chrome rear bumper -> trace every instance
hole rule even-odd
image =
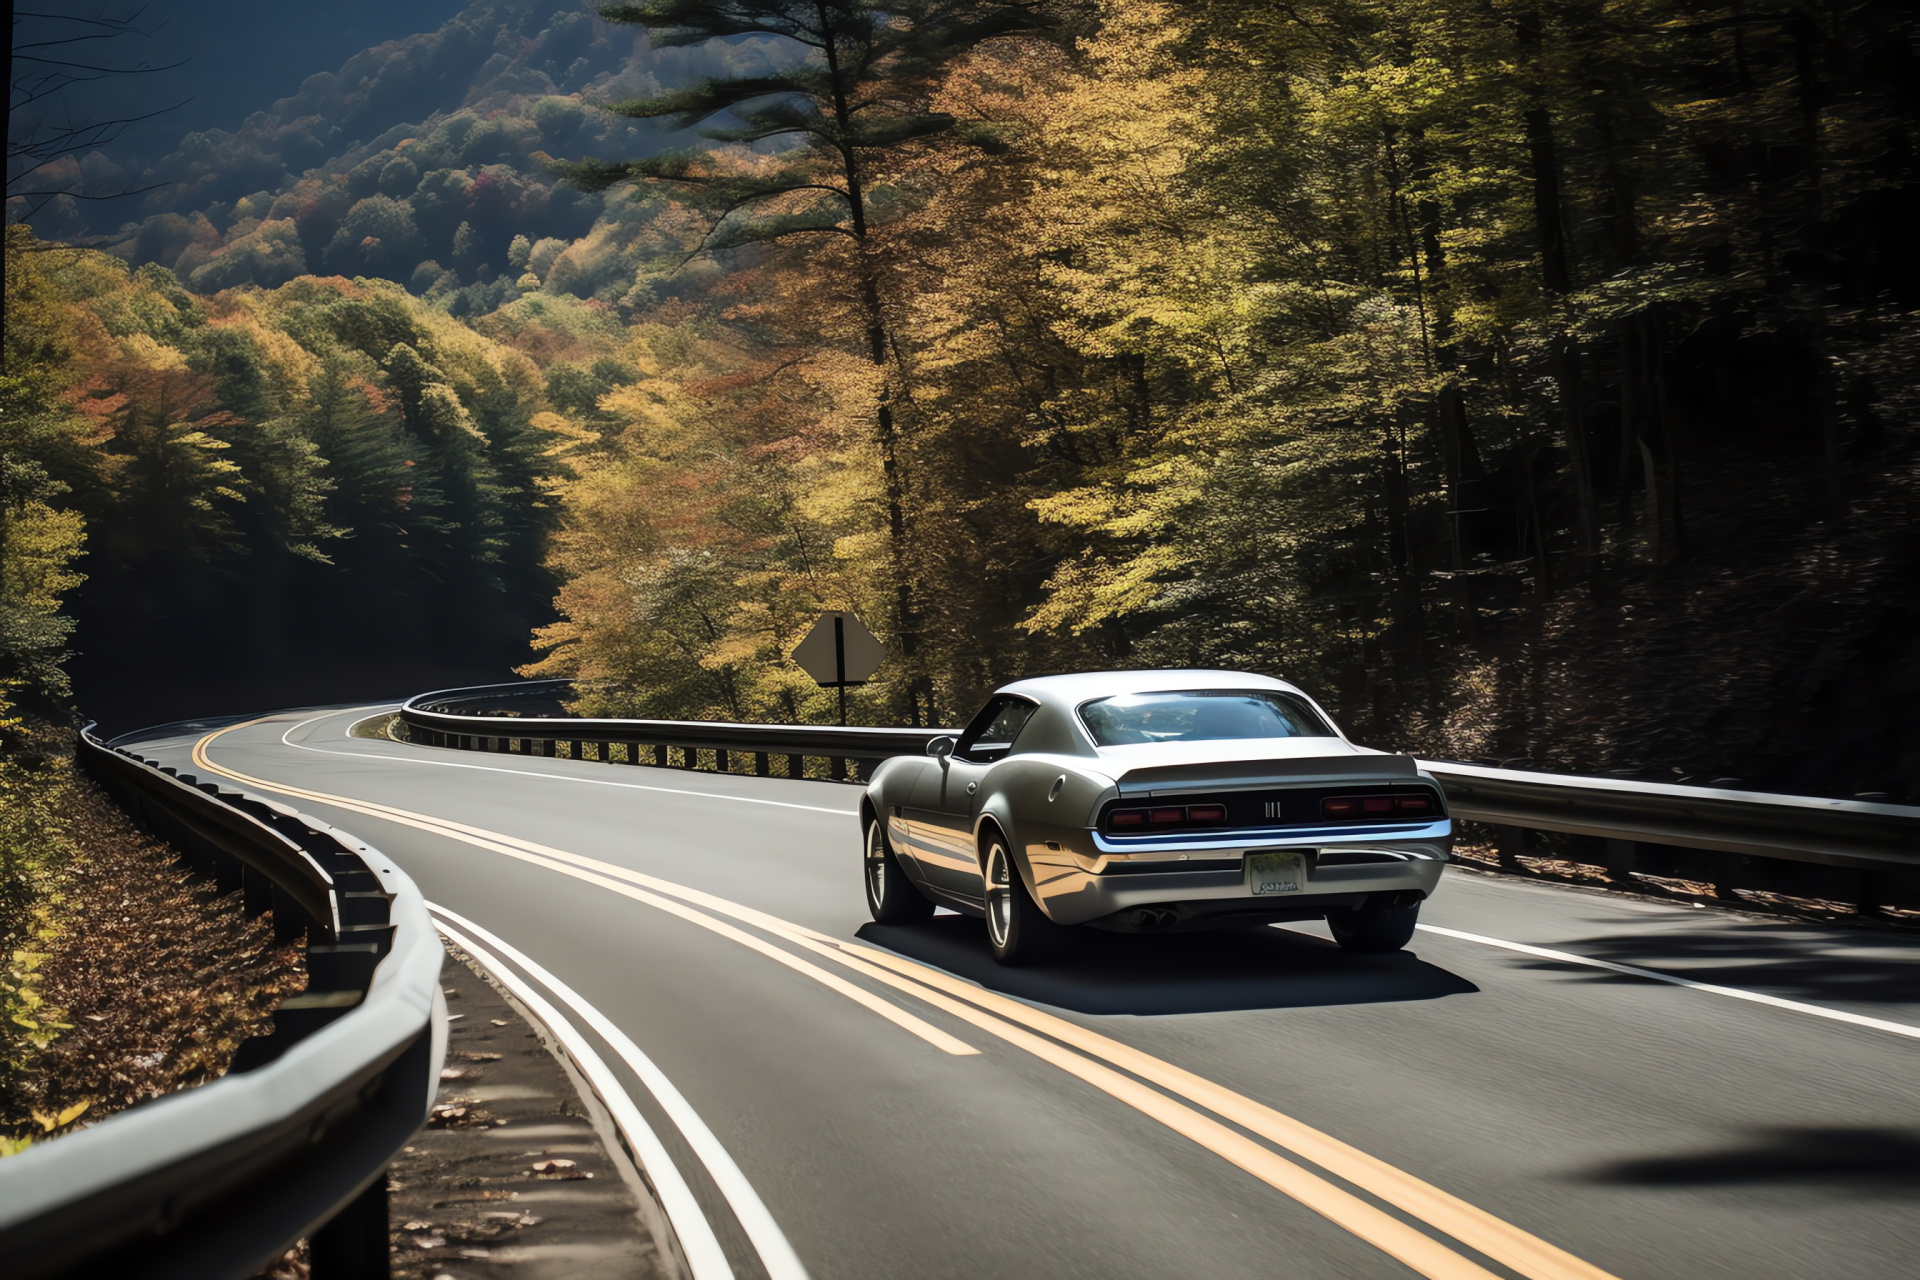
[[[1130,841],[1122,845],[1088,831],[1092,849],[1027,847],[1037,896],[1049,917],[1061,923],[1132,929],[1202,927],[1240,921],[1317,918],[1328,910],[1357,905],[1371,894],[1409,893],[1424,898],[1436,888],[1451,845],[1451,823],[1444,821],[1388,831],[1349,828],[1306,835],[1295,829],[1279,839],[1260,839],[1268,833],[1241,833],[1238,841],[1193,842],[1149,848]],[[1299,892],[1255,895],[1245,866],[1248,853],[1285,850],[1305,855],[1306,875]]]

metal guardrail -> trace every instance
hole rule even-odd
[[[1755,858],[1854,870],[1909,879],[1920,870],[1920,807],[1541,773],[1448,762],[1417,762],[1442,783],[1453,817],[1491,825],[1505,865],[1516,866],[1525,830],[1599,839],[1601,860],[1622,878],[1645,862],[1662,875],[1692,875],[1717,883],[1732,876],[1752,883],[1768,878],[1737,867]],[[930,738],[953,730],[762,725],[506,715],[480,711],[536,698],[558,703],[571,682],[545,681],[441,691],[413,698],[399,712],[413,740],[436,746],[553,755],[555,743],[570,742],[575,757],[611,760],[613,747],[624,743],[623,762],[697,768],[705,750],[719,771],[733,771],[737,757],[747,757],[747,771],[767,777],[771,761],[786,755],[786,776],[803,777],[802,757],[835,756],[856,762],[852,779],[839,761],[830,762],[826,777],[857,781],[888,755],[921,753]],[[1654,849],[1732,855],[1705,863],[1652,855]]]
[[[1446,762],[1421,762],[1421,766],[1441,781],[1453,816],[1500,826],[1561,832],[1613,841],[1632,841],[1866,870],[1895,869],[1920,870],[1920,808],[1878,803],[1585,777],[1567,777]]]
[[[777,760],[789,778],[808,777],[806,760],[826,763],[811,776],[836,781],[861,781],[879,761],[895,755],[923,753],[929,740],[951,729],[777,725],[485,714],[451,708],[526,699],[555,700],[572,682],[563,680],[449,690],[420,695],[401,706],[400,716],[414,742],[463,749],[553,756],[558,743],[569,743],[578,757],[583,747],[593,747],[601,760],[610,760],[609,746],[624,747],[623,763],[698,769],[704,751],[717,771],[731,772],[738,756],[756,776],[773,776]]]
[[[252,1275],[304,1236],[310,1241],[314,1278],[387,1275],[386,1165],[429,1115],[445,1053],[446,1011],[438,980],[444,952],[417,888],[398,868],[364,842],[275,802],[234,794],[102,744],[88,728],[79,747],[79,762],[150,830],[170,841],[223,891],[240,889],[250,913],[272,908],[276,934],[307,937],[308,987],[275,1010],[273,1033],[243,1043],[227,1076],[160,1098],[0,1161],[0,1257],[10,1278],[98,1275],[206,1280]]]

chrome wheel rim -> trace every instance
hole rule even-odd
[[[985,889],[986,899],[986,915],[991,941],[995,947],[1005,948],[1010,930],[1012,903],[1010,867],[1003,847],[996,842],[989,848]]]
[[[884,865],[885,851],[884,840],[878,823],[869,825],[865,862],[867,887],[870,898],[876,906],[885,904],[885,869]]]

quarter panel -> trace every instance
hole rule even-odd
[[[1008,758],[999,765],[994,793],[982,818],[993,817],[1006,833],[1029,890],[1049,916],[1056,914],[1049,904],[1063,893],[1074,893],[1082,873],[1075,855],[1091,853],[1091,817],[1103,800],[1117,793],[1111,779],[1088,770],[1084,761],[1055,755],[1032,755]]]

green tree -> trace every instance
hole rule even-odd
[[[707,252],[800,242],[808,246],[815,269],[832,275],[853,298],[858,333],[848,335],[876,372],[871,413],[880,463],[894,588],[895,629],[911,662],[920,643],[919,594],[910,546],[908,495],[896,407],[909,394],[890,326],[885,274],[874,239],[877,221],[888,211],[888,193],[873,186],[899,152],[957,127],[954,117],[931,106],[931,95],[948,66],[985,42],[1038,29],[1047,23],[1040,4],[1022,0],[909,0],[889,5],[860,0],[800,4],[794,0],[659,0],[652,4],[606,6],[604,18],[646,27],[657,46],[676,47],[749,36],[774,36],[796,47],[800,57],[789,68],[756,75],[709,79],[694,87],[611,106],[619,114],[692,128],[725,114],[739,123],[704,128],[707,138],[734,144],[798,143],[765,153],[763,163],[728,164],[710,155],[678,153],[629,162],[581,161],[560,167],[569,180],[591,191],[630,181],[664,183],[692,193],[715,220],[699,248]],[[917,724],[925,688],[913,692],[908,710]]]
[[[49,474],[42,458],[66,447],[67,415],[43,402],[27,379],[0,375],[0,720],[11,706],[27,702],[43,712],[71,693],[64,667],[73,621],[61,611],[64,599],[83,579],[72,567],[85,545],[85,522],[78,512],[55,506],[69,488]]]

